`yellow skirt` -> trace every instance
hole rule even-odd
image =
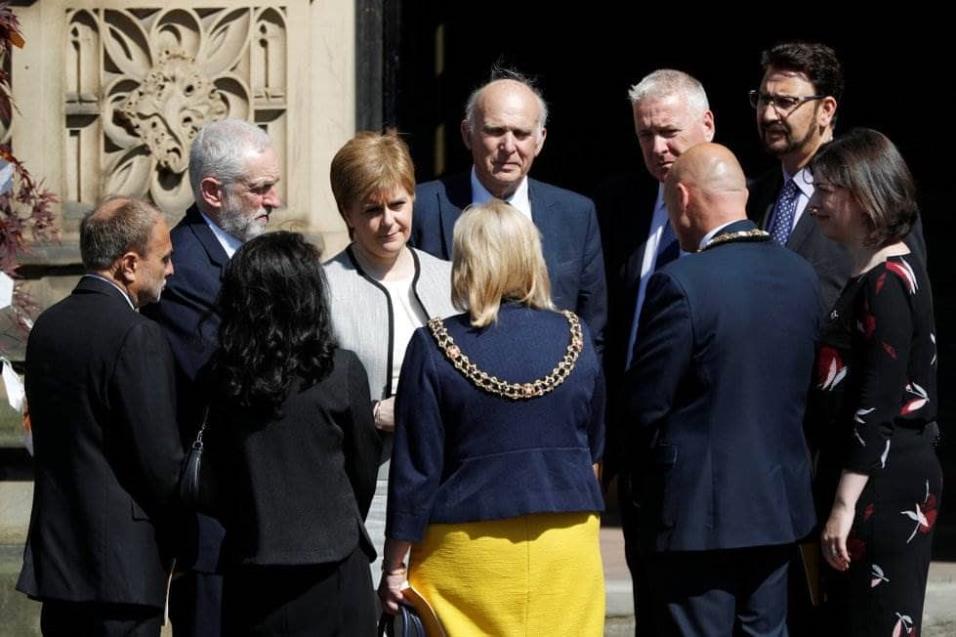
[[[494,636],[535,637],[539,636],[602,637],[604,628],[605,592],[599,540],[599,516],[593,513],[561,513],[557,514],[534,514],[512,519],[456,524],[430,524],[421,542],[413,546],[410,557],[409,582],[433,607],[448,637]]]

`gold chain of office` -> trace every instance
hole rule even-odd
[[[735,242],[743,242],[766,241],[770,239],[770,235],[768,232],[755,228],[753,229],[723,234],[718,235],[709,241],[700,251],[704,251],[716,246],[726,243]]]
[[[583,339],[580,319],[571,311],[562,311],[570,326],[570,339],[562,358],[550,373],[533,381],[522,383],[504,381],[480,369],[462,352],[448,332],[442,319],[437,317],[428,321],[429,328],[438,346],[447,358],[462,375],[479,389],[495,395],[513,400],[525,400],[540,397],[554,390],[564,382],[573,370],[583,348]]]

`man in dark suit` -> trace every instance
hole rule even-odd
[[[178,276],[171,281],[161,302],[149,309],[147,314],[164,328],[176,361],[177,415],[184,443],[190,446],[198,430],[205,397],[197,385],[197,376],[216,348],[220,319],[214,307],[225,265],[242,243],[263,232],[273,209],[281,205],[275,187],[279,177],[277,156],[267,135],[253,124],[240,120],[230,119],[209,124],[200,130],[191,147],[189,170],[195,202],[171,233]],[[193,517],[185,554],[180,557],[180,568],[190,570],[174,579],[170,600],[170,617],[178,635],[213,637],[220,634],[221,578],[217,573],[223,530],[214,518],[199,514]]]
[[[167,277],[173,274],[169,229],[162,214],[146,202],[114,197],[83,218],[80,229],[80,250],[86,273],[69,296],[41,314],[29,336],[26,357],[26,393],[31,412],[35,455],[35,486],[30,528],[17,589],[42,602],[41,629],[44,635],[160,635],[176,525],[176,495],[182,455],[174,414],[173,358],[160,328],[135,310],[158,299]]]
[[[619,471],[623,448],[618,442],[622,440],[623,408],[627,399],[622,383],[638,331],[638,320],[648,280],[655,271],[679,256],[679,246],[668,221],[663,198],[663,182],[673,162],[692,146],[712,140],[715,132],[714,121],[703,86],[690,75],[677,70],[661,69],[649,74],[629,90],[635,129],[650,180],[631,175],[604,189],[597,200],[608,280],[608,324],[604,365],[608,388],[608,427],[610,443],[603,475],[606,482],[618,475],[618,499],[626,542],[625,553],[632,577],[637,635],[648,636],[654,634],[648,608],[650,582],[642,567],[637,543],[628,539],[636,537],[637,515],[626,472]]]
[[[650,555],[648,567],[654,582],[656,630],[665,635],[786,635],[787,566],[795,541],[808,533],[815,523],[807,448],[803,438],[802,421],[819,320],[817,278],[807,262],[770,241],[745,215],[747,192],[743,173],[731,152],[716,144],[701,144],[690,149],[672,165],[664,190],[669,217],[683,250],[693,253],[668,265],[649,280],[640,331],[628,380],[634,471],[640,478],[642,539]]]
[[[758,132],[765,149],[780,160],[780,164],[750,184],[751,195],[748,204],[748,216],[771,234],[773,240],[802,256],[812,265],[820,278],[822,312],[828,313],[850,275],[850,258],[845,248],[825,237],[810,214],[805,214],[815,188],[808,165],[821,146],[833,138],[837,110],[844,86],[842,67],[832,48],[820,43],[791,42],[779,44],[763,52],[761,62],[764,72],[759,90],[751,91],[750,100],[755,109]],[[907,246],[925,262],[926,251],[921,224],[918,220],[907,240]]]
[[[575,311],[589,327],[597,349],[601,351],[607,314],[606,286],[599,228],[593,203],[581,195],[529,178],[528,174],[535,158],[543,148],[546,132],[547,107],[539,92],[521,75],[503,70],[501,76],[473,92],[468,101],[461,131],[463,141],[472,154],[474,164],[470,172],[424,183],[417,187],[411,241],[414,246],[440,258],[452,259],[452,228],[465,207],[494,198],[505,200],[534,221],[541,233],[543,250],[550,277],[552,298],[557,308]]]

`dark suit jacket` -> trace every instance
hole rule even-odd
[[[607,294],[600,234],[593,202],[584,196],[528,178],[533,221],[540,231],[544,256],[550,277],[552,300],[559,309],[569,309],[578,314],[591,330],[598,352],[603,350],[605,324],[607,319]],[[472,203],[470,172],[423,183],[417,187],[411,239],[412,245],[439,258],[450,260],[452,256],[452,231],[461,211]]]
[[[852,263],[848,252],[843,246],[827,238],[809,213],[805,209],[787,241],[787,247],[807,260],[818,274],[821,286],[821,308],[824,315],[829,313],[850,275]],[[781,170],[778,165],[757,179],[749,182],[748,187],[750,191],[747,207],[747,216],[765,230],[784,180]],[[905,242],[924,265],[926,261],[926,250],[921,221],[918,216],[916,222]]]
[[[159,303],[145,307],[143,313],[163,326],[175,360],[177,395],[177,417],[184,446],[191,446],[196,434],[206,396],[198,387],[199,370],[207,363],[217,345],[220,319],[215,306],[228,256],[194,205],[171,232],[175,275],[169,279]],[[185,555],[180,556],[180,566],[194,565],[195,569],[204,572],[215,572],[223,534],[221,526],[211,518],[202,516],[191,522],[199,527],[191,532]]]
[[[375,553],[362,525],[374,493],[382,443],[372,420],[368,383],[364,369],[354,352],[337,349],[332,373],[316,385],[303,388],[297,382],[283,405],[280,419],[251,410],[217,405],[206,436],[211,472],[202,477],[211,487],[206,494],[212,509],[227,528],[223,551],[227,565],[298,565],[336,562],[345,558],[362,542],[370,557]]]
[[[162,607],[165,601],[166,579],[173,551],[171,530],[175,527],[175,499],[182,456],[173,409],[173,366],[171,354],[160,327],[132,310],[122,292],[104,280],[84,276],[71,295],[41,314],[29,336],[26,357],[26,390],[33,425],[35,480],[33,506],[23,568],[16,588],[32,597],[77,602],[123,603]]]
[[[608,315],[603,362],[607,387],[608,452],[605,456],[603,479],[607,482],[618,473],[618,466],[625,453],[621,428],[626,399],[623,386],[627,349],[639,288],[642,263],[658,192],[659,182],[647,175],[636,176],[629,173],[609,179],[598,188],[595,198],[602,239],[608,294]]]
[[[817,279],[809,265],[793,253],[768,241],[727,243],[676,260],[652,276],[648,285],[634,361],[626,380],[630,398],[633,470],[642,486],[642,535],[649,548],[661,551],[697,551],[790,543],[810,533],[815,521],[808,454],[802,424],[819,320]],[[730,225],[725,233],[755,227],[747,220]]]

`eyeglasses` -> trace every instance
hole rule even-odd
[[[748,94],[751,106],[756,109],[761,109],[771,105],[778,113],[790,113],[804,103],[809,101],[823,99],[828,96],[822,95],[814,95],[801,97],[780,95],[773,95],[760,92],[756,90],[751,90]]]

